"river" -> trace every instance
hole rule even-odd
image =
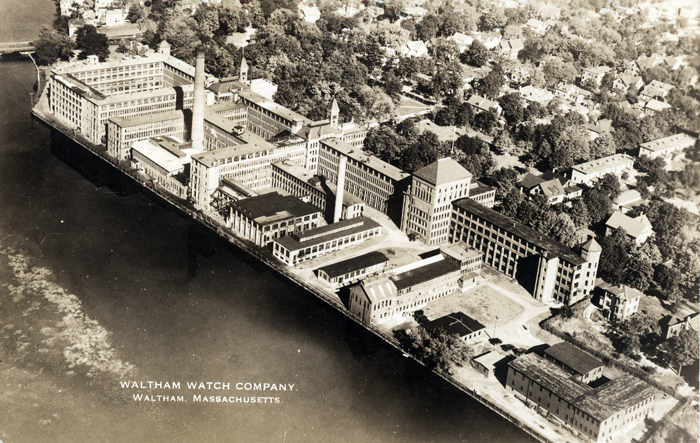
[[[29,118],[29,96],[36,78],[32,62],[0,62],[0,276],[0,405],[0,440],[6,443],[27,442],[462,442],[532,441],[523,432],[306,293],[289,286],[227,244],[143,192],[115,185],[101,186],[52,154],[49,130]],[[237,397],[276,397],[280,403],[194,403],[194,395]],[[237,391],[236,382],[295,385],[288,391]],[[24,24],[17,24],[22,30],[0,25],[0,41],[32,39]],[[137,394],[181,396],[184,402],[150,402],[133,400]],[[187,389],[187,382],[229,382],[230,390]],[[171,389],[121,387],[124,381],[169,382]],[[0,13],[5,23],[17,23],[4,14],[27,9],[8,7],[21,0],[1,0]],[[50,19],[53,2],[32,0],[27,3]]]

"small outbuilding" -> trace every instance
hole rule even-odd
[[[504,359],[504,356],[494,351],[489,351],[471,359],[472,365],[476,370],[487,378],[493,375],[498,362]]]

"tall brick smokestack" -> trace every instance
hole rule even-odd
[[[204,84],[205,46],[201,45],[197,47],[196,58],[194,88],[194,99],[192,113],[192,122],[191,139],[193,148],[203,150],[204,128],[203,130],[204,110]]]
[[[333,223],[337,223],[340,219],[342,215],[344,191],[345,171],[346,169],[347,157],[341,154],[339,165],[336,196],[334,212]]]

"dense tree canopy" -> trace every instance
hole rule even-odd
[[[47,26],[41,26],[39,33],[39,37],[34,43],[38,65],[49,65],[59,60],[67,60],[72,56],[72,52],[75,45],[73,41],[67,35]]]
[[[85,25],[77,30],[76,35],[76,48],[80,50],[78,57],[80,59],[84,59],[91,55],[97,55],[100,61],[105,61],[109,56],[109,48],[108,39],[105,34],[98,33],[95,27],[91,25]]]

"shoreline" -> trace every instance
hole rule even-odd
[[[180,201],[175,197],[139,176],[138,172],[112,158],[104,151],[85,140],[81,140],[74,131],[50,119],[37,109],[41,104],[37,104],[31,111],[31,118],[37,120],[50,129],[52,139],[63,137],[63,142],[70,142],[76,147],[80,147],[133,181],[142,189],[148,191],[181,212],[183,216],[188,216],[234,246],[256,262],[261,263],[284,279],[316,297],[364,329],[370,332],[422,366],[426,366],[412,355],[408,354],[399,346],[398,342],[379,328],[366,324],[352,314],[335,295],[306,281],[293,273],[286,270],[284,265],[266,257],[255,247],[247,244],[245,240],[237,237],[235,233],[202,211],[185,201]],[[432,373],[441,378],[517,427],[530,436],[543,443],[555,443],[555,441],[547,437],[531,426],[509,413],[487,398],[481,395],[478,387],[470,388],[452,377],[432,371]],[[39,101],[46,97],[43,93]]]

